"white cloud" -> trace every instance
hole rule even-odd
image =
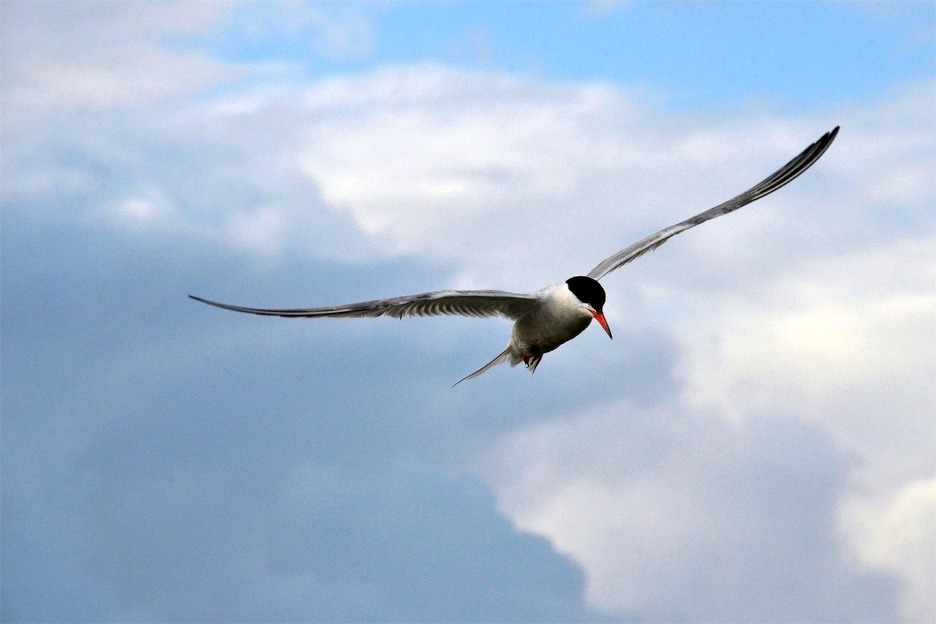
[[[313,58],[323,57],[337,63],[368,57],[374,52],[375,40],[372,16],[386,9],[378,4],[352,3],[311,3],[288,0],[276,0],[259,4],[239,1],[229,13],[223,25],[240,43],[239,47],[264,51],[271,43],[275,51],[281,46],[295,47],[301,60],[314,52]]]
[[[412,68],[390,68],[368,75],[322,82],[308,90],[307,106],[317,122],[306,125],[302,164],[331,206],[349,216],[388,253],[415,253],[465,265],[463,283],[477,284],[494,276],[535,287],[539,282],[588,270],[603,257],[639,238],[718,202],[752,184],[790,158],[830,125],[783,119],[727,120],[664,118],[634,102],[626,92],[601,85],[543,85],[480,72],[464,72],[429,65]],[[782,206],[795,200],[796,190],[771,201]],[[759,225],[756,216],[746,227]]]
[[[743,518],[771,492],[751,490],[749,500],[733,501],[714,482],[695,482],[693,475],[729,457],[722,479],[729,480],[746,470],[744,432],[767,418],[827,434],[831,447],[851,458],[848,481],[828,493],[837,524],[829,530],[829,552],[842,548],[839,573],[853,578],[855,593],[867,592],[862,571],[893,570],[907,583],[902,610],[907,622],[932,617],[930,539],[916,528],[931,508],[928,496],[907,497],[933,478],[936,441],[933,421],[936,319],[934,240],[931,208],[935,197],[932,136],[919,131],[933,122],[920,92],[912,92],[898,102],[844,116],[841,138],[814,170],[761,206],[694,232],[627,269],[648,306],[631,312],[663,315],[677,345],[679,400],[648,415],[630,406],[607,405],[608,416],[572,415],[546,427],[528,429],[509,438],[482,470],[498,491],[503,509],[521,525],[549,536],[587,567],[593,604],[609,609],[639,609],[664,618],[667,601],[695,586],[714,611],[696,611],[684,604],[690,619],[717,619],[741,612],[757,619],[806,617],[777,604],[771,613],[746,612],[740,603],[720,615],[718,597],[728,590],[694,564],[696,556],[714,557],[703,544],[732,543],[730,534],[705,534],[707,523],[734,508]],[[677,464],[647,469],[611,459],[616,452],[629,457],[628,446],[649,442],[622,422],[636,417],[661,427],[687,457],[664,456]],[[719,163],[702,161],[708,153],[724,158],[726,145],[739,143],[716,130],[680,141],[670,153],[687,153],[719,177]],[[688,428],[702,426],[711,427],[724,418],[733,424],[708,438],[709,450],[668,429],[678,419]],[[839,603],[814,612],[835,618],[849,599],[843,594]],[[880,543],[881,532],[891,532],[891,542]],[[667,171],[659,169],[655,178],[667,179]],[[700,180],[700,190],[714,186]],[[772,598],[762,595],[761,608]]]
[[[800,264],[799,269],[744,296],[712,297],[696,308],[694,318],[677,324],[674,329],[685,351],[677,372],[686,385],[686,399],[694,406],[713,408],[734,418],[796,406],[797,415],[833,429],[850,448],[866,453],[889,448],[887,465],[911,463],[910,475],[930,466],[918,461],[933,444],[930,411],[936,400],[929,376],[936,367],[936,353],[920,346],[933,342],[936,301],[932,288],[936,275],[936,264],[931,252],[936,241],[930,231],[914,236],[843,254],[814,256]],[[670,293],[689,307],[691,298]]]
[[[594,135],[597,129],[581,123],[583,118],[615,103],[625,105],[625,99],[602,88],[550,89],[499,76],[459,72],[435,66],[396,68],[372,75],[321,84],[310,91],[310,99],[325,108],[342,112],[325,122],[306,128],[307,146],[302,159],[303,169],[316,181],[330,205],[351,215],[359,226],[392,253],[416,253],[466,264],[480,260],[479,274],[500,264],[521,267],[532,262],[538,248],[560,249],[568,245],[563,229],[578,221],[578,215],[557,211],[557,204],[578,191],[595,158],[582,158],[587,146],[577,135],[584,131]]]
[[[584,413],[561,415],[554,420],[513,433],[495,447],[479,468],[498,493],[502,510],[523,528],[551,537],[558,548],[580,561],[587,571],[589,604],[612,613],[636,612],[651,620],[706,621],[782,621],[887,620],[893,616],[897,588],[881,572],[852,565],[852,556],[836,542],[835,512],[847,481],[846,467],[829,438],[815,428],[767,418],[735,425],[714,414],[695,411],[677,403],[646,409],[625,401],[595,407]]]
[[[840,519],[851,549],[871,565],[884,563],[907,579],[906,622],[920,621],[924,614],[933,614],[930,584],[919,570],[932,551],[931,540],[909,524],[900,525],[891,509],[881,510],[882,502],[897,496],[912,484],[936,476],[936,422],[933,417],[936,395],[932,382],[936,364],[936,297],[933,290],[936,274],[933,253],[936,241],[930,231],[836,256],[820,254],[801,264],[798,274],[789,274],[748,296],[716,298],[696,310],[691,322],[676,323],[675,332],[684,349],[677,373],[685,383],[685,399],[696,408],[710,409],[736,420],[758,418],[763,414],[788,413],[790,418],[805,421],[830,432],[837,444],[858,459]],[[886,524],[901,547],[879,546],[879,532],[854,529],[868,523],[868,514],[878,526]],[[932,502],[919,499],[919,513]]]
[[[313,5],[304,5],[307,14],[302,21],[313,30],[313,46],[335,60],[348,60],[361,58],[373,53],[375,45],[375,36],[372,25],[366,16],[357,10],[351,10],[352,4],[343,7],[339,4],[334,7],[344,9],[339,11],[326,12],[321,7]]]
[[[572,414],[506,438],[483,465],[505,512],[521,526],[548,536],[588,568],[590,599],[599,607],[671,616],[669,601],[688,618],[803,616],[787,599],[801,599],[828,616],[868,614],[844,606],[866,586],[862,568],[848,569],[849,553],[908,579],[907,618],[933,609],[920,590],[930,569],[914,553],[927,548],[916,521],[931,503],[915,486],[932,478],[933,266],[932,206],[934,197],[931,84],[878,106],[810,120],[747,112],[723,118],[658,113],[622,90],[599,84],[550,84],[435,66],[391,67],[349,78],[233,87],[232,81],[257,67],[225,64],[194,53],[156,51],[151,41],[102,40],[64,64],[51,47],[59,38],[90,36],[63,17],[59,28],[34,41],[26,33],[5,48],[4,88],[22,116],[6,151],[19,196],[49,191],[56,179],[88,195],[90,215],[140,235],[193,237],[229,252],[360,261],[406,254],[453,268],[457,285],[532,289],[589,269],[609,253],[741,191],[764,177],[837,122],[844,126],[838,141],[814,169],[770,199],[685,235],[608,279],[610,306],[635,333],[664,321],[675,346],[680,395],[652,407],[607,404],[607,414]],[[55,124],[88,121],[83,112],[138,107],[216,84],[231,85],[229,92],[147,116],[97,118],[98,127],[74,123],[60,136],[33,135],[27,116],[51,110],[74,116]],[[185,4],[159,18],[161,7],[139,4],[105,29],[124,38],[152,19],[166,19],[165,33],[218,24],[215,4],[190,9],[209,13],[187,27]],[[809,479],[825,478],[817,498],[787,525],[768,513],[810,494]],[[765,569],[759,551],[787,556],[770,583],[758,588],[743,572]],[[830,594],[824,603],[797,574],[812,565],[831,574],[816,586]],[[779,497],[770,478],[744,480],[752,468],[792,475]],[[855,474],[840,479],[838,453],[852,453]],[[715,557],[726,577],[706,573],[703,564]],[[784,582],[799,583],[791,596],[773,595]],[[769,417],[782,445],[763,437]],[[822,524],[815,536],[797,519]],[[349,37],[331,37],[340,55]],[[706,612],[691,598],[712,597]],[[836,554],[838,529],[849,539]],[[774,522],[763,535],[749,527]],[[790,533],[807,541],[782,543]],[[815,473],[797,472],[800,460]]]
[[[144,2],[106,3],[7,2],[3,7],[2,82],[5,125],[38,113],[53,111],[59,114],[82,110],[105,111],[145,105],[168,98],[190,94],[246,74],[245,70],[212,58],[196,51],[176,51],[161,45],[163,38],[186,35],[214,26],[231,5],[224,3],[194,3],[168,2],[157,5]]]
[[[883,500],[874,496],[855,497],[849,503],[844,514],[848,529],[859,546],[861,556],[867,563],[892,570],[901,576],[907,583],[906,597],[901,611],[905,622],[924,622],[930,620],[936,611],[936,597],[933,592],[933,582],[936,577],[936,532],[932,531],[936,523],[936,478],[931,477],[905,483],[892,497]]]
[[[93,216],[117,227],[139,232],[156,228],[162,229],[170,226],[173,220],[178,219],[178,212],[175,206],[157,189],[147,189],[146,191],[126,197],[120,201],[114,202],[103,207],[100,214]]]

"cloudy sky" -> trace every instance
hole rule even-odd
[[[2,620],[7,621],[675,621],[933,621],[936,617],[936,390],[936,6],[932,3],[590,3],[16,2],[0,3],[0,200],[2,204]],[[535,374],[503,366],[453,389],[450,385],[504,349],[509,322],[452,318],[299,321],[238,315],[194,303],[186,293],[247,305],[285,307],[325,305],[446,288],[495,288],[525,292],[588,270],[609,253],[748,188],[837,124],[842,133],[817,165],[783,191],[683,235],[604,280],[613,342],[596,326],[546,358]]]

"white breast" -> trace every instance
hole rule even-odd
[[[592,319],[592,315],[568,288],[564,281],[550,286],[536,293],[541,303],[529,314],[517,320],[513,328],[510,345],[512,353],[516,348],[518,355],[525,354],[539,355],[553,350],[562,344],[575,337],[587,328]]]

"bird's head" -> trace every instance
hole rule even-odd
[[[582,304],[585,309],[595,318],[610,337],[612,337],[611,331],[602,310],[606,300],[606,294],[599,282],[589,277],[583,276],[570,277],[566,282],[567,286],[572,293]]]

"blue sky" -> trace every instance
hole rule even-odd
[[[524,3],[376,3],[364,5],[328,5],[339,15],[365,13],[368,24],[364,50],[334,43],[331,53],[309,58],[310,29],[295,25],[253,34],[245,43],[243,22],[253,22],[257,13],[267,13],[260,5],[236,10],[228,28],[211,46],[223,58],[240,61],[295,60],[316,76],[365,70],[382,64],[413,63],[429,59],[460,67],[492,69],[555,80],[604,81],[646,89],[662,97],[661,104],[677,109],[706,110],[737,106],[764,99],[775,105],[801,110],[881,96],[896,84],[928,77],[932,70],[932,8],[925,3],[815,3],[807,8],[793,2],[717,3],[650,2],[597,4],[557,2],[532,7]],[[346,16],[347,28],[354,34],[353,18]]]
[[[5,621],[928,621],[934,617],[936,490],[934,222],[936,199],[936,9],[932,3],[441,3],[170,3],[6,2],[0,5],[0,132],[2,429],[1,618]],[[241,316],[198,305],[186,293],[247,305],[304,308],[453,287],[529,291],[582,272],[629,243],[747,189],[837,124],[842,132],[821,162],[781,192],[675,239],[604,280],[614,342],[594,327],[545,358],[535,374],[503,366],[453,389],[450,385],[504,349],[507,321],[452,318],[299,321]]]

